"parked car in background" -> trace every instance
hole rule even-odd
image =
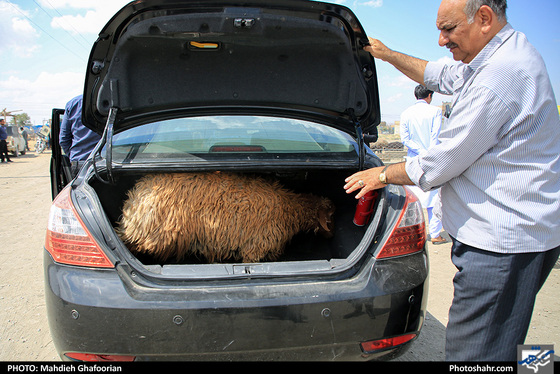
[[[20,154],[25,156],[26,150],[25,140],[22,135],[19,131],[17,126],[6,126],[8,136],[6,140],[7,144],[8,152],[11,152],[17,158]]]
[[[343,189],[345,177],[359,170],[383,164],[364,143],[362,133],[374,133],[380,121],[377,78],[374,59],[362,48],[369,40],[354,13],[340,4],[295,0],[200,0],[140,0],[123,7],[103,29],[92,49],[85,82],[82,123],[103,136],[76,178],[72,179],[57,140],[63,110],[53,110],[52,130],[53,152],[51,171],[54,201],[49,216],[44,255],[46,305],[53,342],[63,360],[355,360],[388,359],[400,355],[419,334],[426,314],[428,264],[423,213],[419,200],[404,187],[389,185],[360,203]],[[196,255],[158,260],[145,253],[136,254],[117,232],[129,193],[144,176],[161,173],[240,173],[276,182],[297,193],[310,193],[329,198],[336,207],[332,235],[326,238],[307,231],[294,236],[278,259],[253,262],[234,260],[213,262]],[[216,234],[243,233],[245,227],[221,225],[204,208],[219,201],[224,212],[252,200],[233,200],[225,194],[207,196],[209,201],[186,209],[198,212]],[[145,239],[153,239],[156,232],[181,237],[181,214],[168,216],[165,221],[142,233]],[[166,196],[180,200],[185,192],[178,188]],[[259,216],[252,218],[266,226],[269,222]],[[161,242],[162,252],[174,247]]]

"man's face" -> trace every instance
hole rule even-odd
[[[469,25],[464,9],[466,0],[443,0],[439,9],[436,24],[440,32],[439,45],[447,47],[453,55],[454,60],[466,63],[470,63],[482,49],[485,44],[481,44],[479,25],[475,16],[475,22]]]

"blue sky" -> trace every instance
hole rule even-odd
[[[22,110],[30,115],[33,123],[39,125],[49,118],[52,107],[62,107],[71,98],[82,92],[86,64],[91,47],[102,27],[116,11],[126,4],[129,0],[0,0],[0,110],[5,108],[9,111]],[[440,0],[338,0],[337,2],[349,7],[355,12],[369,35],[378,38],[391,48],[414,56],[429,60],[451,59],[449,52],[437,44],[439,34],[435,22]],[[508,19],[514,28],[525,33],[542,55],[546,63],[557,99],[560,93],[560,0],[509,0],[508,5]],[[415,101],[413,94],[415,84],[387,63],[377,60],[382,119],[390,123],[398,120],[401,112]],[[433,104],[438,105],[450,97],[436,95]]]

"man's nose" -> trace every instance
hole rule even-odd
[[[449,37],[448,39],[447,35],[444,35],[444,31],[441,31],[440,33],[438,42],[439,46],[443,47],[447,44],[449,43]]]

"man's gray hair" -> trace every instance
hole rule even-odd
[[[506,8],[507,10],[507,0],[467,0],[464,10],[469,24],[473,23],[476,14],[479,9],[484,5],[489,6],[492,10],[497,16],[500,22],[507,22]]]

